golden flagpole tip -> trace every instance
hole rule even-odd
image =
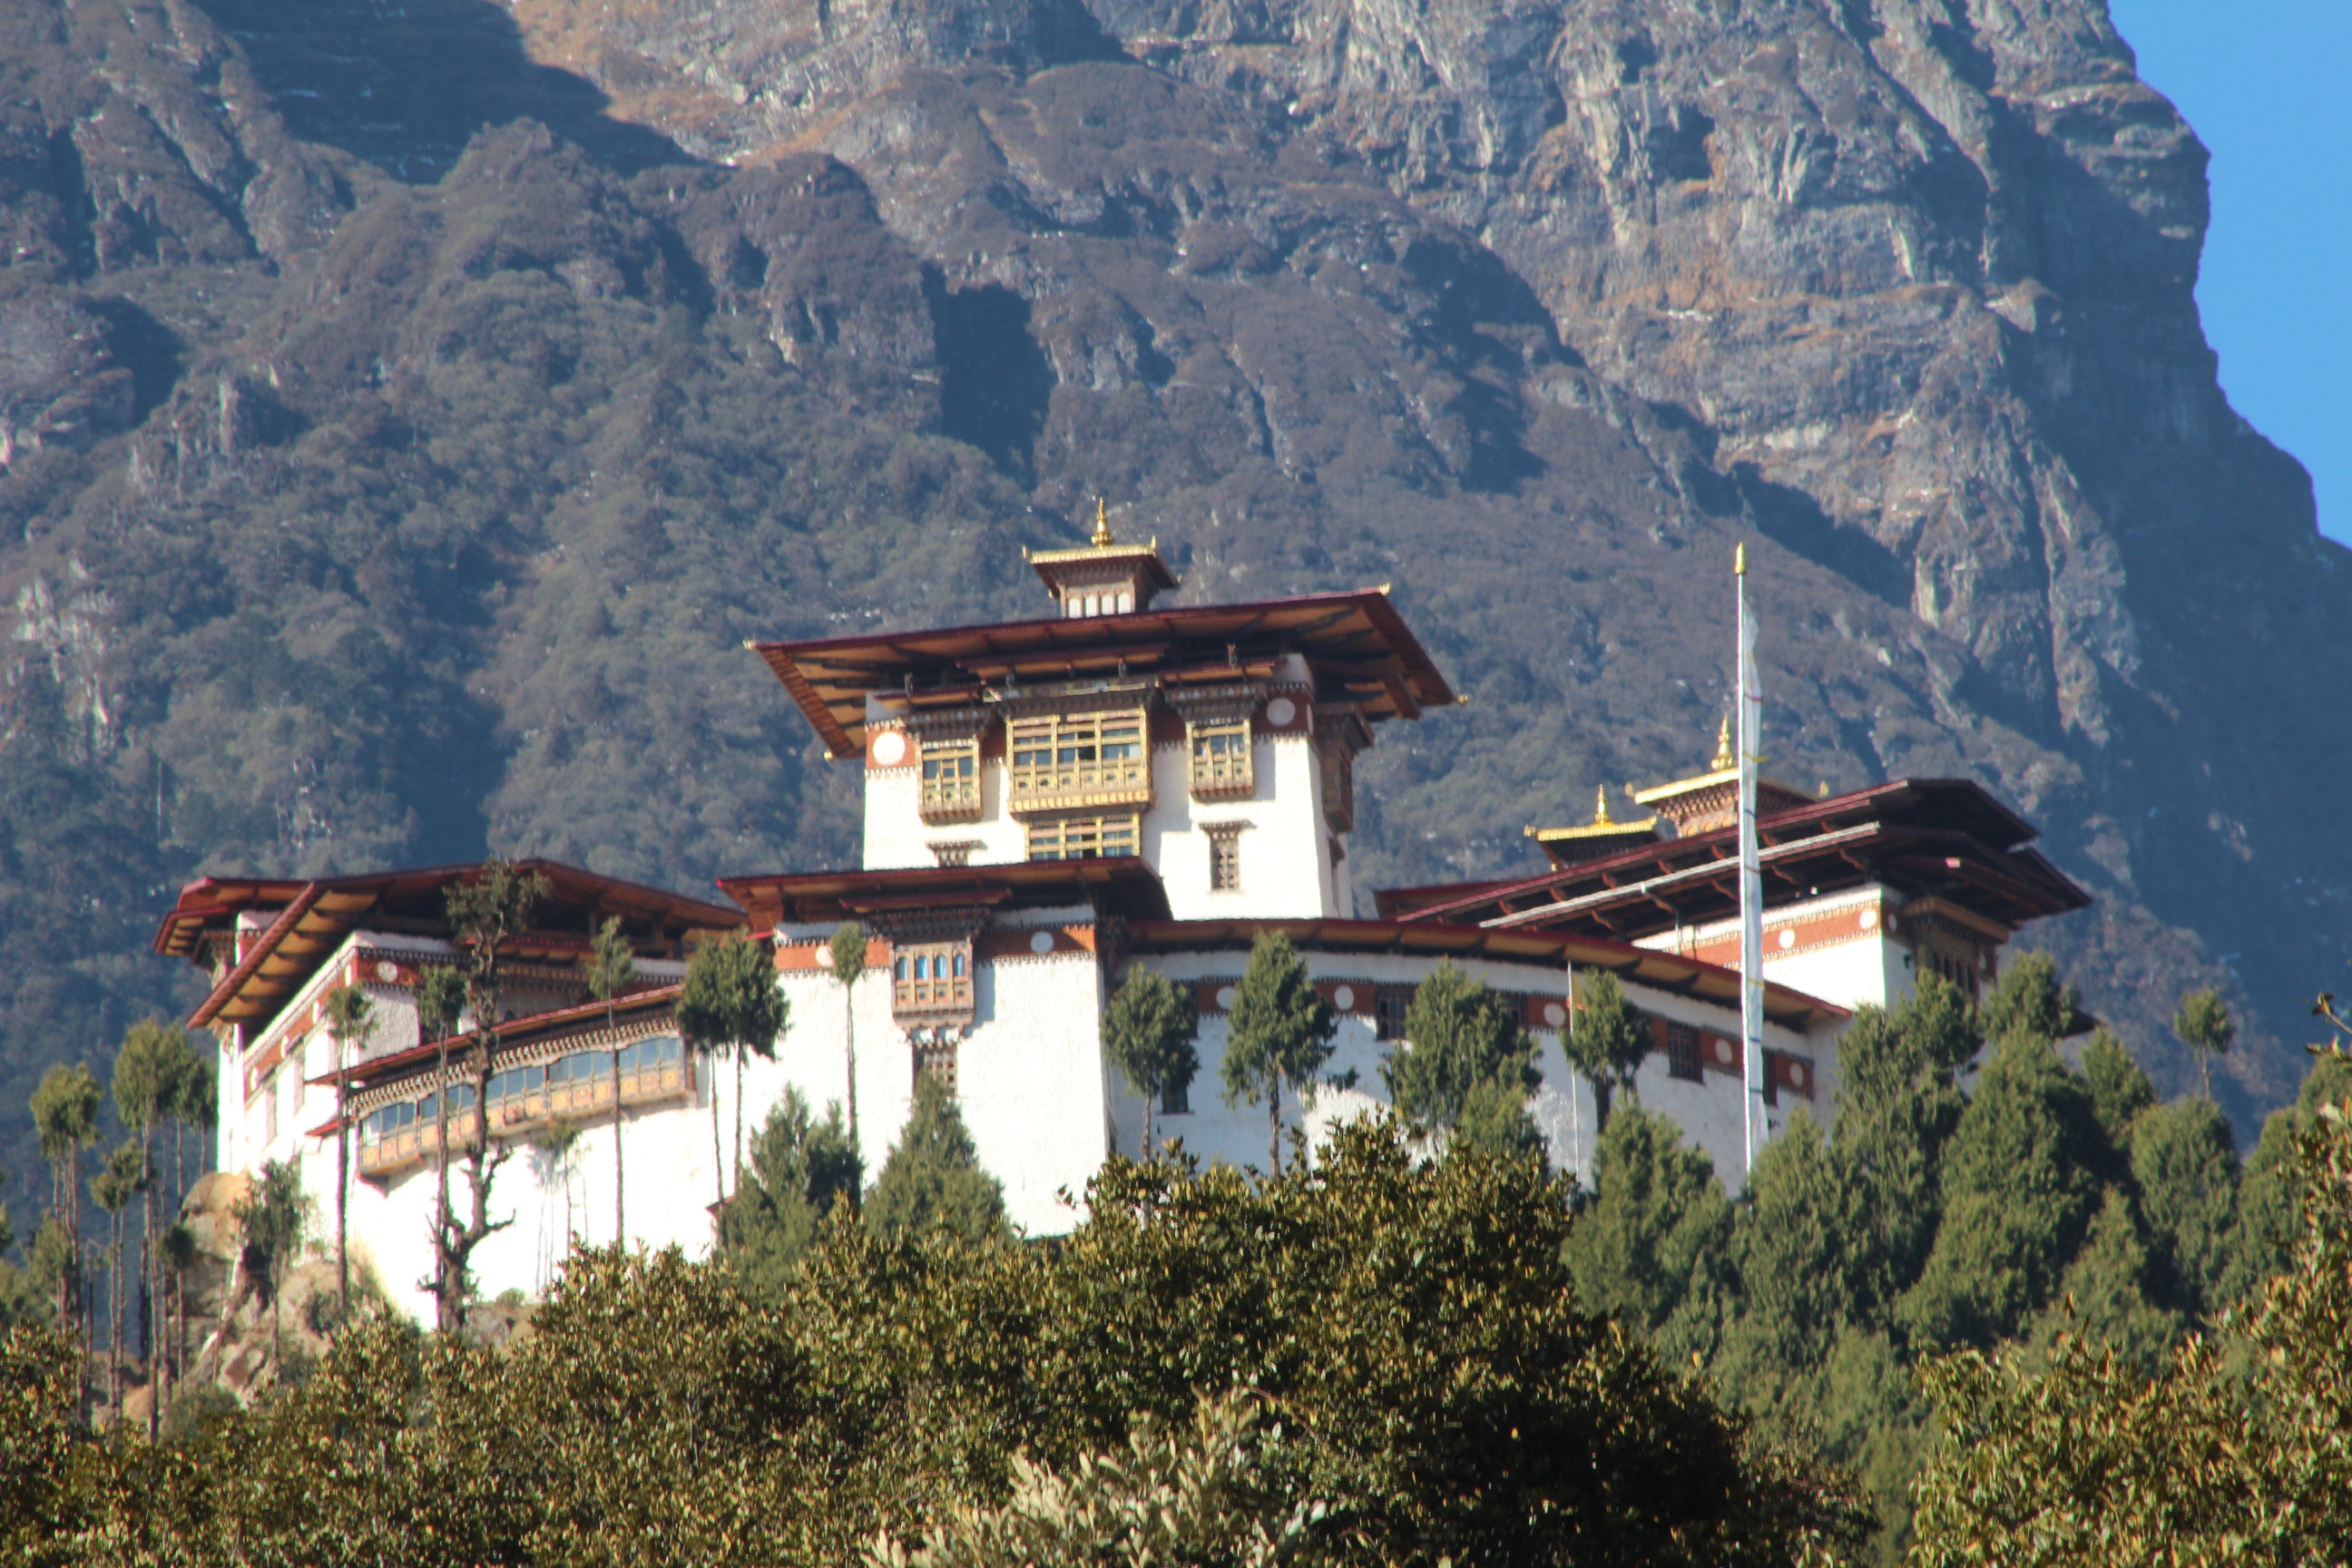
[[[1735,544],[1735,575],[1744,575],[1746,572],[1745,546],[1743,542]]]

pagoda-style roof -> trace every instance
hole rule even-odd
[[[2032,920],[2087,907],[2091,897],[2028,845],[2036,832],[1973,781],[1910,778],[1759,817],[1758,830],[1767,902],[1822,895],[1879,882],[1912,898],[1934,897],[2011,931]],[[1377,896],[1382,913],[1400,919],[1494,929],[1553,930],[1625,941],[1738,916],[1738,833],[1726,827],[1564,866],[1513,882],[1383,891]]]
[[[1524,830],[1527,837],[1536,841],[1555,866],[1563,866],[1620,853],[1659,839],[1658,817],[1654,816],[1628,823],[1618,823],[1609,815],[1606,788],[1597,791],[1595,814],[1591,823],[1572,826],[1544,828],[1529,826]]]
[[[354,930],[365,927],[443,940],[454,938],[443,902],[446,890],[479,874],[480,865],[470,863],[318,879],[205,878],[187,884],[158,928],[153,951],[205,964],[206,937],[236,932],[240,915],[268,916],[267,927],[238,937],[242,954],[190,1017],[190,1026],[265,1020],[304,985]],[[642,951],[659,947],[678,952],[689,932],[740,928],[743,916],[731,909],[551,861],[527,858],[514,863],[519,872],[540,872],[551,885],[530,928],[509,940],[500,952],[513,958],[573,962],[603,920],[618,915]]]
[[[1301,951],[1469,958],[1560,966],[1564,994],[1568,968],[1605,971],[1653,989],[1701,999],[1736,1011],[1741,1004],[1738,972],[1703,961],[1618,942],[1553,931],[1486,929],[1476,926],[1418,921],[1326,919],[1264,920],[1234,919],[1213,921],[1137,921],[1128,927],[1128,952],[1160,954],[1222,950],[1246,952],[1263,931],[1281,931]],[[1766,985],[1766,1015],[1774,1021],[1798,1029],[1850,1016],[1845,1008],[1769,981]]]
[[[820,924],[931,909],[983,907],[1006,910],[1092,905],[1100,914],[1135,920],[1167,920],[1170,910],[1159,876],[1142,858],[1029,861],[982,866],[864,870],[856,869],[720,879],[719,886],[748,913],[754,927],[763,934],[781,925]]]
[[[1305,658],[1318,680],[1318,700],[1353,701],[1367,719],[1418,718],[1425,708],[1451,705],[1456,696],[1381,589],[1235,605],[1159,609],[914,632],[869,634],[804,641],[749,644],[769,665],[836,759],[860,755],[866,740],[867,697],[898,691],[916,701],[982,701],[1009,686],[1118,676],[1168,679],[1209,668],[1231,669],[1293,652]]]

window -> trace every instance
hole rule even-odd
[[[1693,1026],[1669,1021],[1665,1032],[1669,1074],[1673,1078],[1695,1082],[1703,1081],[1702,1044],[1698,1031]]]
[[[966,942],[912,943],[899,947],[893,959],[893,1015],[929,1018],[956,1017],[969,1022],[973,1013],[971,948]]]
[[[913,1048],[914,1077],[918,1084],[927,1076],[938,1080],[951,1097],[958,1089],[957,1044],[951,1040],[933,1040],[916,1044]]]
[[[920,814],[925,821],[950,821],[977,816],[981,814],[980,743],[976,736],[921,741]]]
[[[1213,825],[1206,829],[1210,842],[1210,884],[1212,890],[1224,891],[1238,890],[1241,885],[1239,847],[1241,825]]]
[[[1374,1022],[1377,1039],[1386,1041],[1402,1040],[1405,1037],[1405,1022],[1413,994],[1412,987],[1384,986],[1376,987],[1374,994]]]
[[[1254,790],[1251,732],[1246,714],[1236,717],[1198,721],[1190,725],[1190,788],[1196,799],[1249,795]]]
[[[1028,825],[1028,858],[1031,861],[1127,857],[1139,853],[1139,816],[1134,813],[1086,815],[1036,819]]]
[[[1344,743],[1333,743],[1321,748],[1323,807],[1328,824],[1337,832],[1351,832],[1353,827],[1352,750]]]
[[[1159,1111],[1161,1116],[1190,1114],[1189,1080],[1183,1084],[1171,1083],[1163,1086]]]
[[[1016,720],[1012,726],[1007,795],[1009,808],[1016,811],[1055,805],[1141,803],[1151,797],[1144,712],[1137,709],[1094,713],[1044,716]]]

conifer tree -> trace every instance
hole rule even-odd
[[[1286,1081],[1297,1091],[1306,1090],[1329,1056],[1337,1018],[1307,977],[1304,964],[1286,935],[1276,929],[1259,933],[1228,1020],[1228,1037],[1222,1071],[1224,1098],[1228,1105],[1263,1100],[1268,1110],[1270,1132],[1269,1175],[1280,1174],[1282,1088]]]
[[[862,1162],[847,1133],[838,1102],[829,1105],[823,1121],[815,1121],[797,1090],[790,1088],[751,1139],[749,1176],[720,1215],[720,1246],[754,1293],[771,1300],[781,1294],[786,1275],[814,1243],[821,1225],[839,1204],[855,1208],[863,1182]]]
[[[829,939],[826,962],[828,971],[842,987],[845,1000],[845,1034],[846,1066],[846,1104],[849,1135],[862,1150],[857,1096],[857,1068],[855,1038],[855,988],[864,973],[868,939],[863,926],[852,920],[838,926]]]
[[[1986,1344],[2014,1335],[2057,1292],[2062,1274],[2098,1206],[2103,1143],[2086,1089],[2060,1059],[2046,1027],[2072,1013],[2050,1005],[2057,992],[2053,971],[2027,972],[2005,1007],[1986,1012],[2008,1022],[1946,1149],[1940,1173],[1941,1220],[1926,1268],[1903,1303],[1904,1319],[1917,1336],[1934,1345]]]
[[[1526,1123],[1524,1099],[1541,1080],[1533,1065],[1534,1047],[1508,1002],[1450,961],[1442,961],[1416,989],[1405,1020],[1405,1041],[1391,1051],[1380,1072],[1397,1111],[1421,1125],[1454,1133],[1468,1126],[1470,1142],[1499,1152],[1527,1147],[1517,1123]]]
[[[449,1175],[450,1050],[465,1005],[465,977],[457,968],[436,965],[422,972],[415,992],[420,1030],[425,1042],[437,1045],[434,1100],[436,1131],[434,1152],[436,1189],[430,1236],[434,1255],[434,1272],[430,1279],[420,1282],[436,1299],[437,1322],[446,1328],[456,1289],[445,1239],[452,1222]]]
[[[1722,1363],[1727,1384],[1753,1389],[1810,1374],[1824,1362],[1841,1332],[1855,1321],[1835,1163],[1818,1124],[1801,1105],[1759,1153],[1749,1181],[1747,1202],[1738,1207],[1732,1250],[1739,1286],[1737,1315],[1726,1336]]]
[[[1198,1071],[1197,1008],[1191,991],[1154,971],[1133,966],[1105,1013],[1102,1037],[1106,1055],[1144,1102],[1143,1156],[1150,1160],[1154,1151],[1154,1114],[1165,1095],[1185,1091]]]
[[[1832,1159],[1838,1175],[1841,1224],[1847,1239],[1847,1289],[1858,1315],[1878,1323],[1886,1306],[1916,1280],[1933,1244],[1941,1214],[1940,1168],[1945,1148],[1967,1104],[1957,1076],[1980,1047],[1973,1008],[1958,987],[1931,973],[1922,976],[1916,993],[1891,1012],[1863,1006],[1839,1042],[1840,1082]]]
[[[1635,1106],[1612,1117],[1595,1153],[1596,1194],[1569,1233],[1564,1255],[1580,1300],[1590,1310],[1614,1315],[1644,1334],[1675,1363],[1715,1351],[1727,1289],[1734,1216],[1706,1153],[1684,1141],[1678,1123]]]
[[[2195,1317],[2215,1317],[2227,1302],[2223,1286],[2231,1274],[2239,1237],[2236,1224],[2241,1166],[2230,1124],[2210,1099],[2189,1099],[2145,1111],[2135,1122],[2127,1146],[2132,1176],[2164,1292],[2184,1311]]]
[[[338,1278],[338,1322],[349,1319],[350,1279],[348,1250],[348,1206],[350,1185],[349,1079],[353,1046],[367,1037],[373,1026],[373,1007],[363,988],[346,984],[331,991],[326,999],[326,1021],[334,1053],[337,1138],[336,1250]]]
[[[2204,1097],[2211,1100],[2210,1068],[2212,1057],[2227,1053],[2235,1037],[2235,1026],[2226,1004],[2218,992],[2208,987],[2183,994],[2172,1023],[2175,1033],[2196,1052],[2200,1066]]]
[[[273,1354],[283,1362],[281,1300],[284,1283],[294,1267],[308,1229],[309,1201],[301,1187],[299,1165],[292,1160],[266,1162],[249,1189],[233,1210],[242,1234],[241,1266],[265,1296],[271,1310]]]
[[[1570,1062],[1589,1081],[1595,1098],[1597,1136],[1605,1137],[1612,1106],[1612,1091],[1621,1086],[1631,1090],[1637,1070],[1654,1046],[1650,1030],[1626,1002],[1622,984],[1613,973],[1596,970],[1580,980],[1564,1049]]]
[[[2150,1248],[2147,1230],[2127,1193],[2111,1185],[2102,1190],[2100,1205],[2078,1251],[2067,1267],[2055,1301],[2045,1309],[2029,1338],[2046,1347],[2061,1333],[2093,1339],[2137,1364],[2148,1365],[2186,1330],[2183,1315],[2162,1303],[2170,1297]]]
[[[91,1180],[92,1195],[110,1221],[107,1256],[109,1337],[108,1406],[119,1414],[124,1394],[122,1344],[125,1331],[124,1310],[128,1293],[123,1285],[124,1242],[122,1211],[131,1200],[145,1191],[149,1184],[145,1162],[137,1142],[126,1142],[116,1148]]]
[[[152,1137],[172,1091],[181,1042],[179,1031],[153,1018],[131,1026],[118,1052],[110,1086],[119,1122],[137,1139],[141,1177],[137,1189],[142,1200],[139,1248],[137,1313],[156,1392],[149,1409],[149,1436],[153,1436],[162,1402],[161,1331],[154,1317],[161,1305],[160,1259],[155,1249],[159,1228]]]
[[[752,1054],[772,1060],[777,1039],[789,1026],[789,1002],[777,984],[773,965],[766,946],[735,931],[721,940],[702,943],[690,958],[677,1013],[681,1034],[708,1058],[722,1047],[732,1047],[736,1063],[734,1179],[740,1184],[743,1133],[742,1082],[746,1057]],[[728,1200],[727,1172],[719,1147],[719,1118],[713,1074],[712,1121],[719,1203]]]
[[[620,917],[613,916],[603,921],[583,963],[589,993],[606,1006],[608,1037],[615,1035],[614,999],[628,989],[635,979],[634,951],[624,931]],[[612,1056],[611,1080],[614,1141],[615,1186],[615,1246],[626,1247],[625,1204],[626,1181],[624,1162],[625,1115],[620,1047],[615,1044]]]
[[[51,1162],[53,1180],[52,1213],[62,1213],[61,1239],[49,1247],[49,1261],[57,1266],[54,1283],[58,1324],[81,1333],[86,1348],[90,1339],[83,1297],[79,1152],[98,1141],[98,1117],[104,1093],[86,1065],[53,1066],[44,1076],[32,1097],[31,1109],[44,1156]]]
[[[2158,1102],[2152,1083],[2116,1037],[2102,1026],[2084,1049],[2082,1062],[2083,1077],[2091,1095],[2094,1113],[2109,1142],[2118,1149],[2129,1147],[2132,1125],[2141,1114]]]
[[[512,861],[495,857],[486,861],[474,879],[447,888],[444,895],[448,919],[467,955],[465,994],[474,1020],[475,1047],[472,1056],[472,1130],[466,1145],[470,1212],[462,1225],[445,1204],[436,1224],[436,1252],[440,1259],[436,1309],[440,1328],[453,1333],[463,1327],[465,1304],[471,1289],[470,1259],[483,1240],[513,1223],[488,1217],[493,1179],[512,1152],[491,1137],[488,1102],[503,1014],[502,946],[528,928],[533,910],[551,890],[547,878],[537,870],[520,871]]]
[[[881,1239],[913,1238],[939,1227],[974,1243],[1009,1237],[1002,1184],[982,1167],[954,1098],[934,1075],[919,1075],[911,1115],[864,1201],[862,1214],[870,1230]]]

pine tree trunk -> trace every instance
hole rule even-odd
[[[337,1194],[338,1331],[349,1314],[348,1202],[350,1181],[350,1141],[348,1121],[348,1073],[340,1046],[337,1073]]]
[[[155,1175],[152,1161],[152,1126],[142,1128],[142,1159],[149,1175],[142,1199],[141,1275],[142,1286],[141,1320],[143,1345],[148,1363],[151,1397],[149,1405],[148,1436],[152,1441],[158,1434],[163,1388],[162,1359],[163,1336],[157,1315],[163,1304],[160,1285],[161,1253],[156,1232],[158,1207]]]
[[[863,1157],[863,1149],[859,1135],[857,1092],[857,1068],[855,1037],[854,983],[845,983],[845,1037],[847,1077],[847,1117],[852,1147]]]
[[[110,1238],[108,1276],[109,1283],[108,1308],[110,1332],[109,1363],[109,1405],[116,1417],[120,1417],[122,1392],[122,1371],[121,1342],[123,1329],[121,1275],[122,1249],[122,1226],[121,1211],[110,1215]]]
[[[1270,1174],[1279,1176],[1281,1168],[1280,1146],[1281,1141],[1280,1110],[1280,1093],[1281,1080],[1279,1075],[1270,1075],[1267,1085],[1270,1124]]]
[[[1156,1092],[1147,1086],[1142,1096],[1144,1103],[1143,1157],[1147,1163],[1152,1158],[1154,1139],[1154,1127],[1153,1115]]]
[[[623,1249],[626,1248],[625,1206],[625,1180],[623,1152],[625,1121],[620,1049],[616,1042],[612,1059],[612,1078],[615,1144],[615,1247]],[[614,1011],[608,997],[608,1035],[614,1030]]]
[[[449,1058],[448,1037],[445,1033],[438,1044],[438,1089],[436,1093],[436,1204],[433,1224],[435,1275],[434,1289],[437,1331],[450,1331],[450,1303],[449,1233],[453,1218],[449,1200],[448,1103],[450,1085],[448,1081]]]
[[[726,1174],[714,1056],[707,1050],[702,1054],[708,1071],[714,1159],[714,1180],[717,1205],[723,1205],[726,1200],[725,1179]]]
[[[742,1042],[739,1041],[736,1046],[735,1061],[736,1095],[734,1108],[734,1145],[732,1189],[740,1194],[743,1140],[743,1084],[747,1052]]]

